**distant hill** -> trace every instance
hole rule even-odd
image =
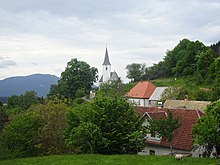
[[[33,91],[37,92],[37,95],[41,97],[41,96],[46,97],[49,91],[51,84],[57,84],[59,78],[53,75],[45,74],[32,74],[34,75],[24,76],[12,77],[4,79],[5,80],[0,80],[0,97],[8,97],[14,95],[20,95],[25,93],[25,91]]]

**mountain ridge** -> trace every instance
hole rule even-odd
[[[31,74],[33,75],[21,76],[15,76],[3,79],[4,80],[0,80],[0,97],[9,97],[13,95],[20,95],[24,93],[26,92],[24,91],[35,91],[39,97],[46,97],[50,89],[50,86],[53,84],[57,84],[57,83],[59,79],[57,76],[49,74]]]

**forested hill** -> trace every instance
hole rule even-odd
[[[59,78],[53,75],[45,74],[36,74],[27,76],[12,77],[2,80],[0,80],[0,97],[2,97],[6,96],[6,97],[14,95],[20,95],[24,93],[26,92],[24,91],[34,91],[36,92],[38,96],[43,96],[45,97],[49,91],[51,84],[57,84],[57,82],[59,79]]]
[[[195,81],[199,83],[207,83],[214,82],[218,81],[220,73],[220,58],[217,53],[219,49],[219,42],[213,46],[209,47],[210,46],[205,46],[202,42],[198,41],[191,41],[187,39],[182,39],[173,50],[169,50],[163,60],[153,66],[147,68],[145,75],[145,78],[151,79],[167,77],[194,77]]]
[[[215,52],[219,57],[220,55],[220,41],[218,43],[214,44],[213,44],[210,46]]]

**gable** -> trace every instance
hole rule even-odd
[[[193,125],[197,123],[197,119],[204,115],[201,111],[195,110],[175,109],[171,109],[173,110],[170,110],[175,118],[179,118],[179,123],[180,121],[181,126],[174,131],[173,134],[173,139],[171,143],[172,143],[173,148],[177,149],[188,150],[188,151],[192,149],[193,143],[192,131]],[[162,111],[166,112],[169,110],[164,108],[159,108],[153,107],[155,108],[143,107],[136,107],[135,109],[137,114],[142,115],[142,117],[144,113],[148,113],[149,116],[151,116],[151,118],[156,119],[160,118],[165,117],[162,112]],[[165,147],[169,147],[169,143],[167,142],[163,139],[157,142],[148,140],[147,139],[146,143]]]

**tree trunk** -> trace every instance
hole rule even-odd
[[[173,155],[173,151],[172,144],[170,142],[170,147],[171,155]]]

